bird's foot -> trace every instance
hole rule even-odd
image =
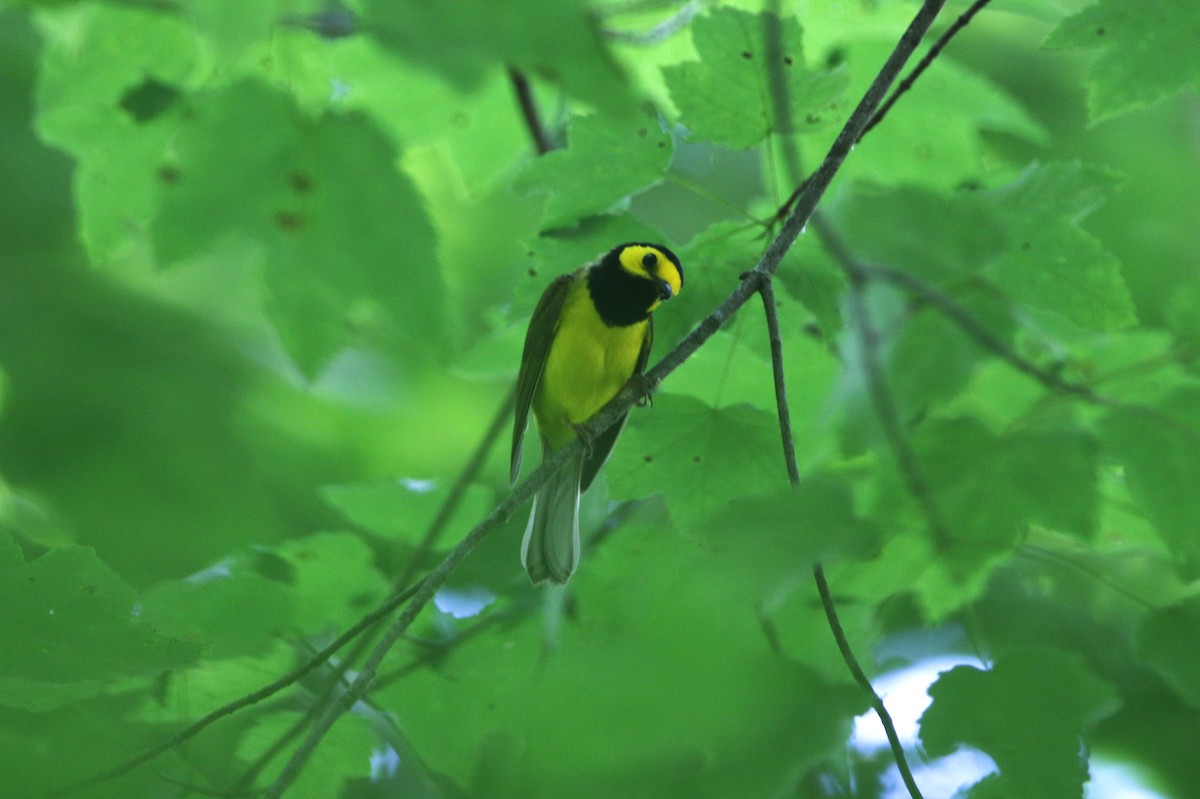
[[[634,404],[639,407],[645,407],[652,406],[653,402],[653,393],[655,386],[644,374],[633,374],[627,382],[627,385],[634,389],[637,393],[638,397]]]

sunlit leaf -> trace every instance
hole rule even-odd
[[[161,185],[161,210],[153,226],[159,258],[169,264],[236,237],[247,237],[260,249],[268,297],[268,309],[289,351],[306,371],[314,374],[341,347],[348,345],[356,322],[371,327],[393,325],[415,340],[430,344],[444,325],[439,273],[433,250],[433,234],[420,200],[408,179],[395,168],[395,152],[377,129],[361,117],[340,115],[308,120],[282,94],[248,81],[201,99],[175,142],[175,157],[155,169]]]
[[[781,79],[792,117],[783,124],[796,131],[821,124],[821,115],[840,97],[848,79],[843,71],[817,72],[806,68],[800,25],[791,16],[782,20],[764,13],[755,15],[737,9],[718,9],[696,19],[692,25],[692,37],[701,60],[665,68],[663,72],[683,121],[697,137],[734,147],[748,147],[762,141],[770,132],[781,132],[772,98],[772,81]],[[775,53],[776,63],[768,63],[768,56]]]
[[[1049,164],[1030,168],[1015,183],[989,194],[986,200],[1007,222],[1009,249],[990,270],[998,283],[1016,299],[1030,306],[1058,313],[1077,325],[1096,330],[1113,330],[1133,323],[1135,311],[1121,272],[1119,262],[1096,237],[1080,227],[1079,220],[1115,191],[1116,179],[1104,169],[1073,164]]]
[[[530,163],[517,181],[517,187],[530,192],[549,194],[542,221],[545,228],[572,226],[583,217],[607,211],[626,197],[659,181],[670,163],[673,146],[671,137],[651,118],[607,118],[597,114],[574,118],[568,134],[567,148],[552,152]]]
[[[1190,0],[1162,0],[1149,9],[1141,4],[1124,0],[1102,0],[1064,21],[1051,34],[1046,43],[1047,47],[1100,49],[1101,53],[1089,70],[1089,109],[1095,121],[1157,100],[1185,87],[1200,91],[1200,66],[1194,57],[1197,32],[1195,6]]]

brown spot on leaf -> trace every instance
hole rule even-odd
[[[697,455],[694,455],[692,459],[693,464],[694,463],[700,463],[701,461],[701,456]]]
[[[741,54],[743,59],[749,60],[753,57],[751,52],[749,51],[743,51]]]
[[[181,174],[178,168],[171,165],[163,165],[158,169],[157,174],[160,180],[164,183],[169,185],[173,185],[179,182]]]
[[[791,67],[794,63],[794,59],[790,56],[785,56],[783,60],[785,65]]]
[[[275,224],[285,231],[294,231],[303,226],[303,220],[300,215],[289,211],[280,211],[275,214],[274,219]]]
[[[643,459],[645,463],[649,463],[653,461],[653,456],[652,456],[648,454],[643,456]]]
[[[305,194],[311,191],[313,183],[312,178],[308,173],[297,169],[290,174],[289,181],[292,189],[298,194]]]
[[[533,278],[537,277],[538,273],[536,269],[530,267],[527,271],[528,275]]]

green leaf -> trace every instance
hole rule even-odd
[[[175,87],[186,81],[196,59],[196,43],[187,25],[176,16],[103,4],[84,3],[38,15],[45,42],[39,75],[37,128],[42,137],[79,159],[74,181],[81,237],[93,261],[105,265],[132,250],[131,231],[143,232],[155,208],[154,184],[144,176],[146,164],[160,164],[178,122],[178,102],[167,103],[151,114],[145,105],[148,92],[157,87],[163,96],[177,97]]]
[[[1001,252],[1004,240],[1002,222],[994,212],[976,202],[970,194],[962,192],[949,199],[925,189],[910,187],[894,188],[856,183],[853,191],[841,194],[829,208],[830,219],[842,240],[850,245],[854,256],[865,264],[881,264],[906,271],[935,283],[945,282],[980,271]]]
[[[351,521],[379,535],[400,540],[412,545],[418,544],[445,503],[450,490],[448,486],[434,480],[406,479],[328,486],[321,489],[322,497]],[[454,514],[447,520],[445,529],[449,531],[466,530],[491,508],[491,492],[480,486],[468,486]]]
[[[832,682],[771,652],[751,609],[731,593],[743,582],[728,559],[637,516],[607,536],[571,581],[572,620],[550,634],[538,618],[500,617],[477,635],[464,636],[431,668],[421,669],[385,689],[386,702],[403,718],[413,744],[432,769],[449,774],[472,795],[542,796],[601,795],[641,797],[766,795],[845,743],[840,718],[866,707],[861,692],[844,681]],[[741,727],[735,743],[728,738],[734,726]],[[754,718],[747,728],[738,720]]]
[[[749,147],[762,141],[770,132],[779,132],[772,103],[767,38],[768,25],[778,25],[781,64],[776,67],[783,76],[792,115],[791,130],[819,127],[821,115],[840,98],[848,81],[844,71],[816,72],[806,69],[800,24],[790,17],[781,21],[765,13],[753,14],[735,9],[717,9],[692,21],[691,31],[699,61],[663,68],[663,73],[682,120],[698,138],[739,148]]]
[[[606,111],[611,116],[627,115],[634,102],[621,70],[604,45],[597,20],[590,7],[578,0],[533,0],[519,4],[469,0],[451,5],[431,4],[417,0],[366,0],[363,6],[363,26],[384,45],[412,63],[433,69],[461,88],[476,87],[489,73],[509,67],[560,84],[567,92]]]
[[[371,761],[378,742],[368,719],[359,714],[347,713],[339,718],[327,733],[287,792],[288,796],[298,799],[325,799],[341,795],[343,787],[348,780],[356,779],[363,780],[371,776]],[[269,751],[280,740],[286,737],[299,720],[301,714],[281,712],[268,715],[256,724],[242,736],[237,748],[238,756],[249,764]],[[259,781],[259,785],[265,786],[272,783],[287,760],[277,757],[270,760]]]
[[[246,655],[262,655],[282,636],[292,631],[297,600],[293,592],[280,583],[243,570],[234,571],[228,563],[222,563],[183,581],[165,582],[145,593],[143,617],[157,628],[181,639],[203,645],[206,658],[221,659]],[[254,613],[246,614],[246,607],[254,607]]]
[[[967,185],[990,184],[1011,169],[993,154],[986,133],[999,132],[1045,146],[1050,139],[1044,128],[1024,106],[997,83],[950,58],[938,58],[935,69],[927,70],[873,131],[857,144],[840,176],[891,185],[921,186],[945,192]],[[895,39],[891,36],[848,45],[843,52],[852,68],[883,63],[892,50]],[[876,71],[870,66],[854,76],[863,91]]]
[[[332,628],[343,628],[354,622],[384,599],[390,589],[389,584],[374,566],[374,555],[368,546],[357,536],[347,533],[326,532],[283,543],[274,549],[274,554],[283,559],[287,567],[286,580],[295,588],[297,599],[296,623],[303,631],[322,631]]]
[[[1102,442],[1106,452],[1123,464],[1125,480],[1130,494],[1142,512],[1158,529],[1175,559],[1194,570],[1200,561],[1200,540],[1195,533],[1200,527],[1200,493],[1196,490],[1200,467],[1200,447],[1197,443],[1200,432],[1200,388],[1177,389],[1153,409],[1123,408],[1112,411],[1101,423]]]
[[[526,192],[549,194],[541,222],[548,229],[571,226],[584,217],[605,212],[632,194],[659,182],[670,163],[673,150],[672,138],[652,119],[590,115],[574,118],[569,132],[567,149],[553,151],[532,161],[516,180],[515,187]]]
[[[1160,0],[1149,7],[1134,0],[1102,0],[1060,23],[1045,42],[1046,47],[1100,49],[1101,53],[1089,69],[1089,109],[1092,120],[1097,121],[1130,109],[1146,105],[1185,87],[1200,91],[1200,64],[1195,57],[1195,48],[1200,29],[1193,0]]]
[[[0,565],[0,626],[5,632],[5,645],[0,650],[0,704],[27,710],[43,711],[86,697],[107,693],[122,678],[148,676],[193,662],[199,654],[199,646],[159,634],[154,627],[140,619],[137,594],[88,549],[74,546],[53,550],[27,564],[14,557],[11,542],[4,563]]]
[[[1080,736],[1094,723],[1114,709],[1115,697],[1110,686],[1090,673],[1076,658],[1057,651],[1028,651],[999,658],[988,671],[964,665],[943,673],[928,691],[933,703],[920,719],[921,740],[931,756],[938,757],[951,754],[962,743],[989,753],[999,768],[999,774],[988,776],[971,796],[1020,796],[1029,799],[1059,799],[1070,796],[1081,797],[1088,774]],[[1046,711],[1052,700],[1053,712]]]
[[[1161,674],[1174,691],[1194,707],[1200,708],[1200,601],[1194,598],[1178,606],[1158,610],[1148,615],[1138,632],[1137,645],[1139,654]]]
[[[651,409],[636,409],[604,472],[615,497],[642,498],[660,491],[666,495],[673,518],[683,531],[698,535],[706,532],[706,523],[711,514],[729,505],[734,498],[787,484],[778,427],[772,414],[743,404],[717,410],[694,398],[659,392]]]
[[[1057,313],[1076,325],[1093,330],[1115,330],[1135,323],[1135,310],[1117,260],[1099,240],[1079,226],[1079,220],[1115,191],[1117,181],[1108,170],[1076,164],[1045,164],[1029,168],[1015,183],[986,195],[985,200],[1006,221],[1010,247],[988,272],[1014,299],[1029,306]]]
[[[1098,511],[1097,446],[1086,433],[1076,430],[1026,430],[1003,436],[994,435],[975,419],[935,420],[922,426],[912,442],[935,502],[955,538],[1002,547],[1014,542],[1030,523],[1040,524],[1085,538],[1094,534]]]
[[[282,94],[247,81],[198,100],[186,126],[178,133],[173,161],[156,167],[163,199],[153,230],[159,258],[170,264],[241,237],[257,244],[269,292],[268,309],[289,352],[311,376],[340,348],[351,343],[352,323],[383,329],[392,323],[414,342],[436,342],[444,325],[443,291],[433,249],[433,233],[419,197],[409,180],[397,170],[392,145],[361,116],[326,116],[313,121],[302,116]]]
[[[782,581],[809,574],[813,563],[828,561],[851,554],[863,555],[879,536],[873,525],[858,518],[854,510],[850,484],[842,478],[825,473],[805,475],[799,486],[786,485],[769,492],[734,497],[697,528],[697,538],[712,554],[726,559],[733,567],[744,568],[751,582],[771,591]]]
[[[917,309],[906,322],[893,347],[887,362],[887,380],[897,407],[907,418],[921,417],[937,406],[957,396],[966,386],[984,359],[992,353],[940,311],[925,306]],[[1010,342],[1015,327],[1008,304],[988,291],[961,292],[952,299],[964,308],[980,326],[1002,342]]]

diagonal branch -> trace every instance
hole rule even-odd
[[[170,738],[117,766],[107,771],[61,788],[52,795],[61,796],[114,779],[124,774],[193,738],[213,723],[264,700],[299,681],[323,664],[345,645],[407,601],[416,593],[418,585],[414,585],[402,591],[398,591],[383,604],[367,614],[344,633],[298,668],[267,685],[211,712]]]
[[[935,287],[908,273],[889,267],[863,264],[862,269],[866,277],[887,282],[904,289],[937,309],[981,345],[1018,370],[1036,380],[1049,389],[1077,396],[1092,404],[1109,405],[1110,401],[1096,394],[1090,386],[1066,380],[1056,372],[1042,367],[1022,356],[978,321],[968,310]]]
[[[877,125],[879,124],[899,99],[912,88],[916,81],[940,54],[952,38],[970,23],[971,19],[991,1],[989,0],[975,0],[969,8],[961,14],[937,40],[913,70],[901,80],[887,100],[883,103],[872,119],[860,135],[860,140]]]
[[[879,335],[873,324],[870,309],[866,299],[868,275],[865,267],[856,260],[822,217],[816,216],[812,222],[825,247],[846,273],[849,286],[849,308],[859,345],[863,372],[870,398],[888,445],[897,461],[902,478],[909,493],[918,504],[936,544],[943,551],[950,547],[951,538],[920,464],[903,430],[897,409],[883,372],[879,357]]]
[[[646,375],[646,387],[653,389],[703,344],[756,293],[761,277],[772,275],[814,211],[818,203],[896,77],[936,17],[946,0],[926,0],[838,135],[820,167],[807,184],[780,231],[750,273],[746,274],[731,294]],[[265,795],[270,799],[281,797],[303,768],[335,721],[364,695],[384,658],[453,570],[520,505],[531,498],[552,473],[580,451],[582,445],[578,437],[549,456],[531,476],[517,486],[420,584],[415,595],[378,643],[349,688],[328,706]],[[613,424],[644,394],[645,387],[626,387],[583,428],[592,439]]]
[[[938,56],[953,37],[969,24],[970,20],[991,0],[975,0],[970,8],[961,14],[938,39],[918,64],[898,85],[892,93],[873,115],[871,119],[859,134],[857,141],[861,141],[869,131],[879,124],[898,100],[914,85],[916,81]],[[782,218],[806,187],[806,182],[801,182],[793,192],[784,202],[774,216],[772,221]]]
[[[508,73],[520,106],[523,118],[534,142],[535,148],[539,155],[546,153],[555,148],[541,121],[533,95],[531,86],[526,76],[515,68],[509,67]]]

